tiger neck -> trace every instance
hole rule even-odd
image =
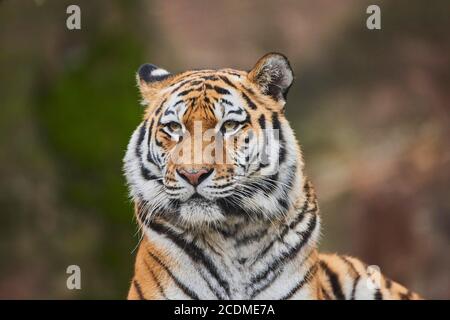
[[[205,252],[225,264],[230,264],[241,270],[255,268],[276,260],[278,265],[282,265],[300,255],[305,258],[309,257],[316,249],[320,225],[319,211],[313,187],[309,181],[305,181],[303,189],[290,209],[283,217],[275,220],[252,221],[247,215],[237,216],[231,216],[226,223],[213,227],[206,227],[199,229],[182,228],[167,221],[162,218],[155,218],[147,224],[149,242],[156,235],[162,236],[181,249],[188,247],[195,252]]]

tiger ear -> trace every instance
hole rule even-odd
[[[263,93],[272,97],[276,100],[280,100],[285,101],[289,89],[292,84],[294,77],[292,69],[288,60],[285,56],[279,53],[268,53],[258,60],[258,61],[248,75],[249,80],[258,85]]]
[[[155,90],[160,89],[164,80],[168,78],[171,74],[167,71],[152,64],[142,64],[139,68],[136,76],[139,88],[144,99]]]

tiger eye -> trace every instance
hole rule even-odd
[[[174,132],[179,130],[181,129],[181,125],[178,123],[173,121],[169,123],[168,126],[170,130]]]
[[[223,126],[222,126],[225,131],[231,131],[235,129],[238,125],[238,122],[232,120],[228,120],[223,123]]]

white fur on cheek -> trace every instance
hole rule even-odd
[[[141,165],[148,169],[152,169],[153,174],[157,171],[156,167],[143,160],[146,158],[147,148],[141,148],[141,159],[139,159],[136,153],[137,145],[138,144],[141,127],[144,123],[139,126],[134,132],[129,142],[124,160],[124,171],[129,189],[130,197],[136,202],[145,201],[145,205],[149,212],[151,213],[158,209],[167,208],[169,205],[169,201],[165,195],[163,187],[158,181],[159,179],[146,180],[142,175]],[[146,146],[146,139],[144,139],[140,146]],[[147,133],[144,137],[148,138]]]

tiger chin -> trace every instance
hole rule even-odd
[[[136,257],[134,276],[128,294],[129,299],[421,299],[418,295],[386,277],[357,259],[349,256],[319,253],[317,247],[320,231],[320,219],[318,205],[313,186],[303,173],[304,165],[299,145],[285,116],[287,94],[294,78],[289,62],[283,54],[269,53],[261,58],[249,72],[230,69],[208,70],[195,70],[174,74],[153,65],[145,64],[138,69],[137,80],[145,110],[143,120],[131,137],[124,160],[124,172],[135,207],[135,214],[143,236]]]

